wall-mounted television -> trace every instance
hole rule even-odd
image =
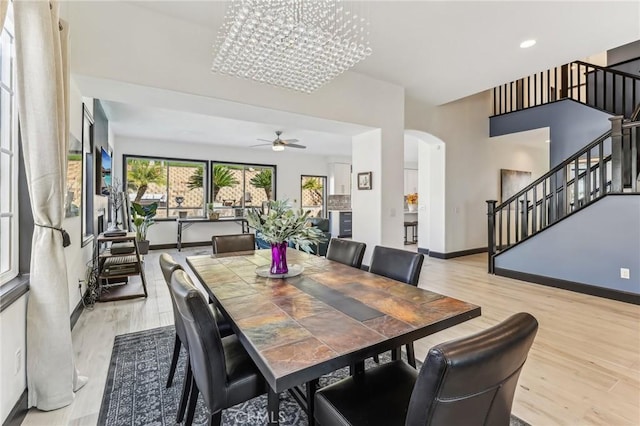
[[[112,183],[112,159],[110,154],[101,146],[100,169],[100,176],[99,195],[109,195],[109,189]]]

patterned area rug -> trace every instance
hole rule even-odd
[[[186,355],[183,347],[172,387],[165,388],[172,353],[175,332],[173,325],[140,332],[116,336],[110,365],[98,421],[99,425],[111,426],[130,425],[175,425],[176,413],[181,394]],[[267,402],[266,394],[223,411],[222,425],[266,425]],[[281,425],[303,426],[308,424],[306,415],[288,393],[282,393],[281,398]],[[320,379],[320,387],[348,376],[348,369],[344,368]],[[201,398],[198,403],[194,424],[207,424],[207,414]],[[527,426],[529,425],[512,415],[510,426]],[[381,363],[389,359],[388,353],[381,355]],[[374,364],[370,358],[366,363],[366,368],[371,368]]]

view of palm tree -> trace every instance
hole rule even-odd
[[[160,185],[166,184],[166,168],[160,163],[149,160],[131,160],[126,164],[128,165],[127,178],[127,188],[136,191],[136,195],[134,202],[139,203],[147,190],[149,185],[153,183]]]
[[[271,200],[272,184],[272,169],[263,169],[250,180],[251,185],[257,188],[262,188],[265,192],[267,200]]]

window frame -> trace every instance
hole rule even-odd
[[[207,195],[208,203],[214,203],[213,194],[214,189],[211,180],[213,176],[213,172],[215,165],[236,166],[240,166],[244,167],[243,171],[250,167],[261,168],[272,168],[272,193],[271,200],[277,200],[277,166],[274,164],[268,164],[250,163],[238,161],[237,162],[231,161],[225,161],[209,160],[209,191]],[[248,209],[245,204],[245,200],[243,197],[242,202],[242,207],[216,207],[216,209],[237,208],[241,208],[243,211]],[[246,193],[246,177],[243,183],[243,193]]]
[[[328,193],[327,189],[328,181],[328,175],[316,175],[300,174],[300,208],[305,212],[305,207],[303,204],[304,197],[304,193],[303,184],[304,179],[309,178],[320,179],[323,184],[322,194],[321,215],[322,218],[328,218],[328,214],[327,197]],[[305,206],[308,207],[312,206]]]
[[[0,79],[0,97],[5,90],[9,95],[9,140],[8,148],[0,148],[0,156],[9,155],[10,175],[8,209],[4,208],[8,200],[0,200],[0,216],[4,218],[9,217],[12,225],[8,236],[9,240],[9,253],[10,259],[9,268],[5,271],[0,272],[0,287],[5,285],[19,275],[19,222],[18,189],[19,148],[18,133],[18,116],[16,94],[15,36],[13,21],[13,10],[10,3],[5,20],[5,24],[0,37],[4,37],[5,31],[12,38],[10,54],[10,76],[9,87]],[[2,121],[2,115],[0,110],[0,121]],[[2,238],[8,237],[3,233]]]
[[[206,218],[207,213],[206,210],[209,194],[208,182],[209,178],[209,161],[196,159],[169,157],[154,156],[131,154],[122,154],[122,189],[128,196],[127,165],[127,159],[138,159],[162,161],[166,163],[173,162],[182,162],[199,163],[203,165],[204,172],[203,181],[203,198],[202,215],[196,216],[190,216],[190,218]],[[167,217],[155,217],[154,221],[158,222],[171,221],[175,221],[179,216],[168,216],[168,212],[172,209],[169,206],[169,199],[167,199],[167,206],[162,208],[166,209]],[[169,195],[169,187],[167,184],[167,198]],[[169,168],[167,166],[167,177],[168,179]],[[158,211],[162,210],[161,209],[159,206]]]

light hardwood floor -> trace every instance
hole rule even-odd
[[[451,260],[425,259],[420,282],[421,287],[482,306],[482,313],[480,317],[416,342],[416,356],[423,360],[432,345],[478,331],[495,324],[516,312],[526,311],[534,315],[540,324],[537,336],[520,378],[513,409],[514,414],[534,425],[640,425],[640,307],[628,304],[490,275],[486,274],[486,255],[475,255]],[[77,394],[74,403],[68,407],[48,413],[31,410],[22,425],[96,425],[115,335],[172,324],[173,320],[169,295],[157,263],[159,253],[150,253],[145,262],[150,298],[99,304],[91,311],[84,311],[73,331],[74,344],[78,369],[90,378],[89,384]],[[206,251],[203,247],[178,253],[174,250],[169,251],[183,263],[185,255]]]

